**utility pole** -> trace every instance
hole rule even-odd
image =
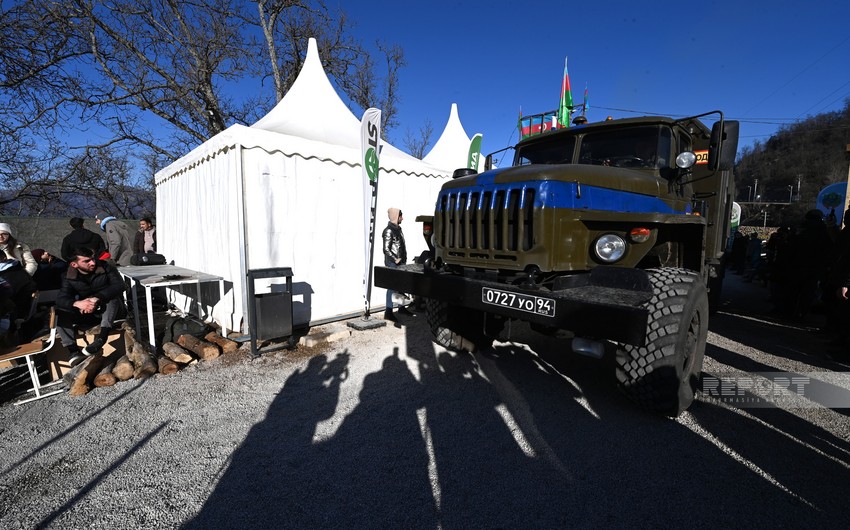
[[[757,193],[758,185],[758,179],[754,179],[754,186],[753,193],[753,197],[758,197],[758,191]]]

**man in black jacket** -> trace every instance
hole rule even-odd
[[[80,352],[74,337],[73,326],[77,324],[84,325],[93,325],[100,321],[101,330],[98,336],[81,352],[85,355],[93,355],[99,352],[105,343],[123,306],[123,294],[125,285],[121,276],[115,268],[105,262],[97,260],[92,249],[83,247],[72,251],[68,261],[69,266],[56,301],[56,306],[59,310],[57,328],[58,333],[63,344],[74,357]]]
[[[106,249],[106,245],[102,237],[98,234],[83,227],[84,222],[83,218],[75,217],[70,219],[70,224],[73,230],[63,240],[61,248],[61,256],[65,261],[69,261],[70,255],[75,249],[83,247],[92,249],[95,256],[99,257]]]
[[[407,259],[407,254],[405,241],[401,226],[403,219],[403,213],[399,208],[388,208],[389,223],[382,233],[384,260],[385,267],[396,268],[405,264]],[[386,293],[386,306],[384,316],[384,320],[394,321],[398,321],[393,311],[393,291],[388,289]],[[398,311],[399,314],[411,316],[412,314],[404,305],[400,305]]]

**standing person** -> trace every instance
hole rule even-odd
[[[826,279],[825,274],[828,269],[829,261],[832,250],[832,242],[826,225],[823,219],[823,213],[818,209],[812,209],[807,212],[799,229],[792,237],[789,242],[789,249],[790,264],[792,273],[789,286],[789,307],[791,319],[802,320],[807,316],[815,301],[822,281]]]
[[[150,218],[146,217],[140,220],[139,227],[140,227],[135,236],[133,246],[133,250],[134,254],[152,253],[156,253],[156,229]]]
[[[38,267],[38,265],[29,247],[15,238],[11,226],[7,223],[0,223],[0,249],[10,258],[18,260],[30,276],[34,275]]]
[[[99,256],[106,250],[106,246],[101,236],[94,232],[84,228],[84,220],[78,217],[70,218],[69,224],[72,228],[71,232],[65,236],[62,243],[60,252],[63,260],[67,261],[74,250],[78,248],[89,248],[93,250],[95,255]]]
[[[124,282],[116,269],[107,263],[96,259],[92,250],[84,247],[71,251],[68,268],[56,301],[56,307],[59,311],[57,329],[61,341],[73,357],[81,353],[74,336],[73,325],[94,325],[99,322],[101,329],[97,337],[81,352],[85,355],[96,355],[107,341],[109,334],[115,326],[115,322],[123,305]]]
[[[748,243],[747,239],[741,232],[735,231],[731,253],[731,263],[734,273],[739,274],[743,274],[746,266],[746,258]]]
[[[400,226],[403,220],[402,210],[391,207],[388,211],[389,223],[382,233],[383,245],[384,263],[386,267],[395,268],[406,263],[407,255],[405,242],[402,230]],[[397,321],[396,317],[393,313],[393,303],[392,299],[393,291],[388,289],[386,295],[386,307],[384,315],[384,320]],[[412,313],[403,306],[399,306],[398,314],[411,315]]]
[[[118,266],[126,266],[131,264],[131,260],[133,253],[133,241],[130,235],[130,229],[122,222],[115,217],[108,214],[98,214],[96,221],[99,225],[102,231],[106,232],[106,238],[107,250]]]

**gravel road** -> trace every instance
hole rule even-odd
[[[639,411],[615,389],[611,364],[565,354],[567,342],[532,337],[519,328],[516,342],[497,342],[493,350],[471,356],[452,354],[432,344],[422,315],[401,318],[401,326],[354,333],[351,338],[313,349],[270,353],[253,361],[240,352],[195,365],[173,375],[123,383],[76,398],[63,394],[20,406],[0,405],[0,526],[4,528],[106,529],[141,528],[603,528],[846,527],[850,516],[850,419],[848,409],[806,408],[748,408],[714,402],[704,397],[674,421]],[[849,367],[825,358],[826,338],[814,332],[817,316],[805,325],[782,325],[766,317],[765,289],[732,276],[727,283],[725,304],[712,318],[704,372],[717,375],[732,371],[755,372],[823,373],[824,379]]]

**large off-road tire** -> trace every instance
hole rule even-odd
[[[493,339],[486,337],[483,330],[484,326],[484,312],[454,306],[443,301],[427,298],[425,302],[427,320],[434,337],[433,341],[439,345],[451,351],[472,353],[492,346]]]
[[[646,334],[646,344],[642,346],[623,345],[616,351],[616,375],[621,388],[631,399],[647,409],[675,417],[690,406],[698,389],[706,342],[709,312],[706,289],[699,276],[694,272],[677,268],[663,268],[648,270],[653,288],[653,296],[645,305],[649,312]]]

